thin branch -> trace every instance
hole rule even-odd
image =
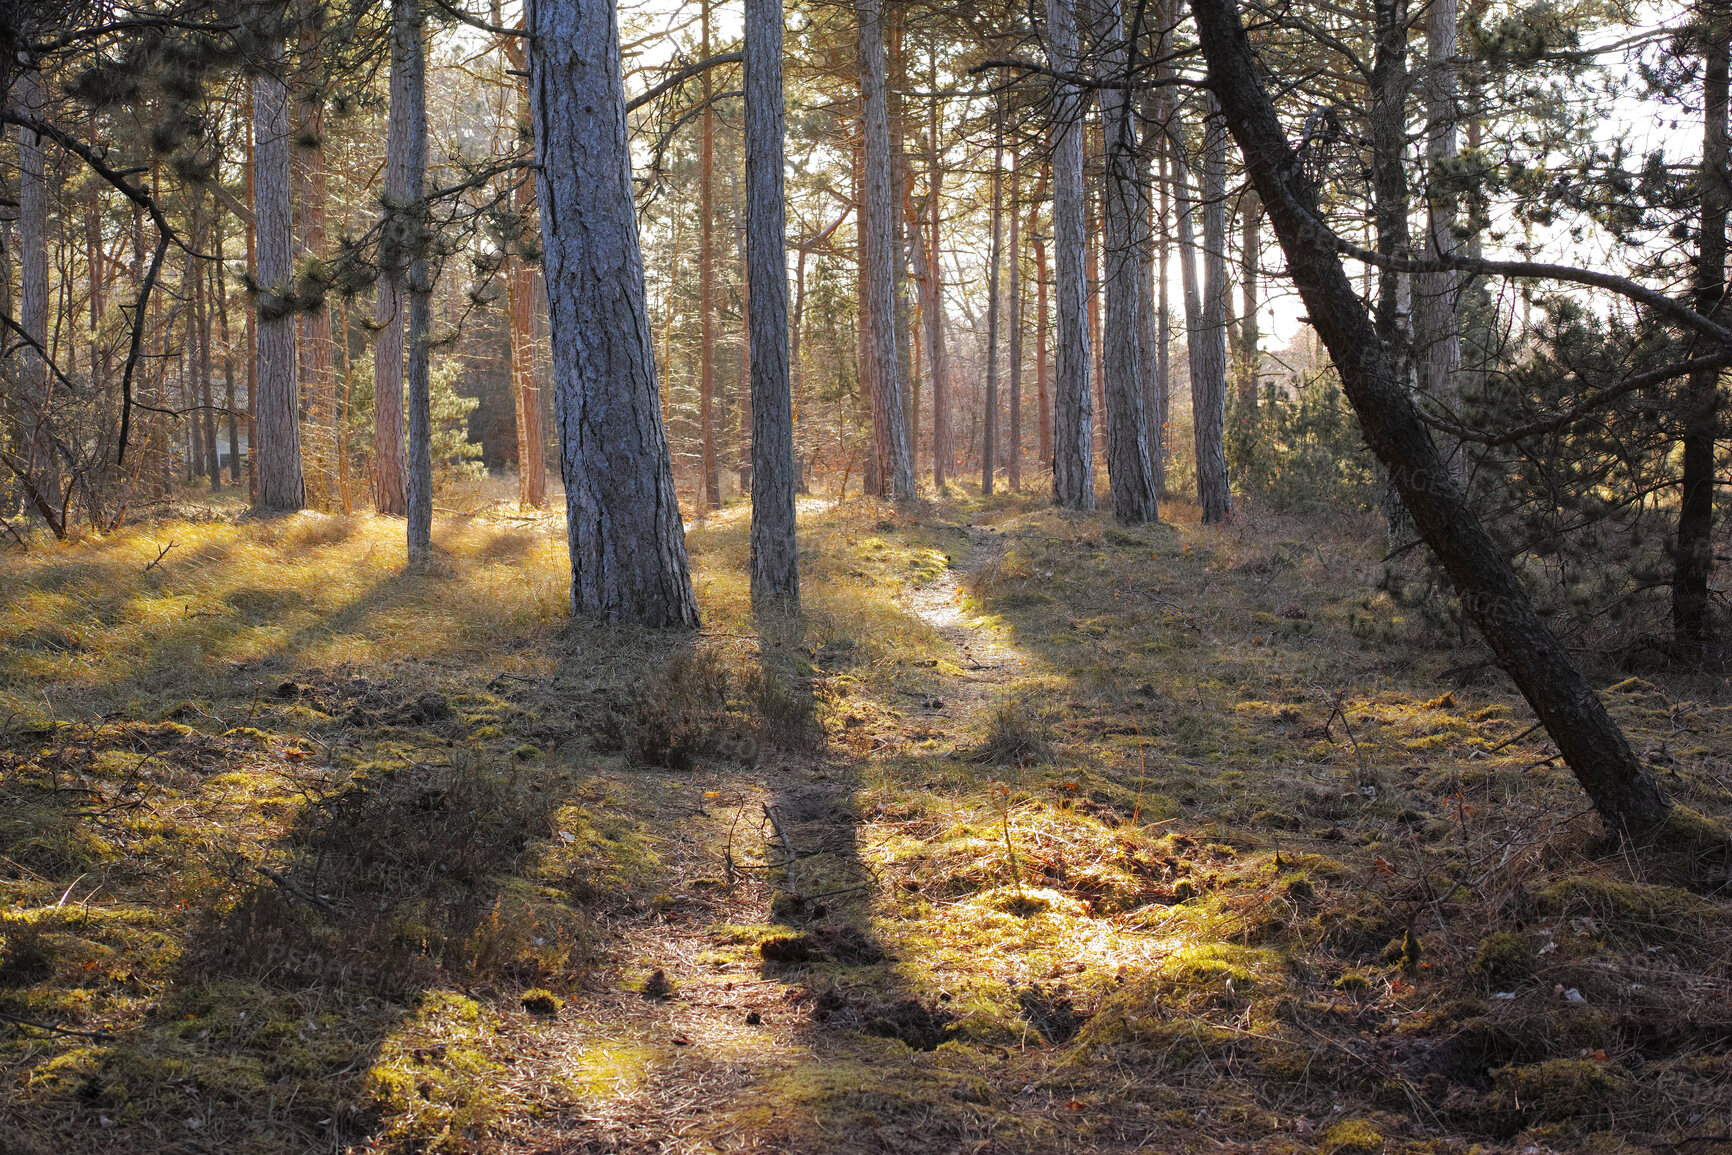
[[[713,68],[743,62],[743,52],[737,51],[712,56],[681,69],[628,102],[625,109],[629,113],[651,102],[665,93],[680,86],[687,81]]]

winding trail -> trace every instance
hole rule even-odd
[[[660,852],[675,887],[654,906],[608,926],[607,962],[557,1017],[524,1034],[505,1094],[528,1113],[513,1120],[505,1150],[538,1153],[696,1153],[812,1150],[777,1118],[775,1088],[861,1060],[861,1039],[843,1023],[824,1025],[802,971],[762,964],[750,936],[731,937],[718,927],[764,925],[776,888],[750,860],[775,864],[780,846],[797,847],[798,887],[821,896],[837,889],[835,919],[866,925],[877,882],[854,854],[864,822],[853,798],[863,772],[901,745],[896,739],[850,765],[844,757],[768,758],[760,766],[676,776],[637,771],[606,774],[604,786],[636,791],[642,827],[666,835]],[[961,676],[938,670],[939,694],[921,702],[905,721],[960,745],[975,718],[1022,666],[1022,656],[966,613],[961,580],[995,563],[1004,546],[998,533],[969,526],[969,552],[928,583],[909,592],[901,604],[953,648]],[[836,1136],[834,1150],[898,1150],[862,1136]],[[868,686],[871,699],[896,714],[907,703],[890,703]],[[730,863],[739,864],[734,886],[717,879]]]

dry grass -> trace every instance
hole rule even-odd
[[[950,499],[912,515],[865,501],[803,504],[804,621],[756,623],[748,606],[745,512],[726,510],[689,534],[706,629],[689,638],[568,622],[559,516],[516,521],[488,488],[442,498],[435,572],[402,576],[401,523],[373,519],[185,517],[0,559],[0,897],[0,1149],[28,1152],[549,1149],[578,1132],[621,1149],[698,1150],[748,1138],[766,1149],[1405,1151],[1670,1151],[1720,1135],[1732,1097],[1732,907],[1723,893],[1689,893],[1598,842],[1577,790],[1508,688],[1472,667],[1477,649],[1441,649],[1376,592],[1378,528],[1248,513],[1233,527],[1204,528],[1176,504],[1165,526],[1129,529],[1011,497]],[[1722,821],[1732,810],[1726,687],[1680,676],[1596,670],[1615,710],[1678,799]],[[966,617],[1019,659],[1006,673],[970,669],[907,598],[954,563],[965,564]],[[675,1049],[661,1026],[667,1015],[712,1016],[714,1036]],[[761,1007],[776,1030],[743,1027],[735,1005]],[[814,853],[786,869],[780,836]],[[682,978],[651,999],[654,972]]]

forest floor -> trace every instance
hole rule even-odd
[[[1605,842],[1557,754],[1480,650],[1377,592],[1383,535],[1372,520],[1249,512],[1231,527],[1205,527],[1176,502],[1162,525],[1130,529],[1024,498],[955,495],[908,512],[865,500],[802,502],[803,619],[755,622],[747,604],[747,512],[725,510],[688,536],[705,627],[696,637],[569,621],[561,521],[477,500],[436,525],[437,565],[405,575],[400,521],[310,514],[265,521],[191,504],[108,537],[6,552],[0,565],[0,1152],[500,1151],[505,1152],[1610,1152],[1697,1155],[1732,1148],[1732,898],[1712,875],[1687,889]],[[1724,821],[1732,817],[1732,684],[1723,675],[1595,668],[1615,713],[1676,799]]]

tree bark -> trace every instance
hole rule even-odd
[[[293,301],[293,223],[290,203],[291,151],[288,89],[283,76],[284,54],[281,39],[272,42],[269,57],[253,81],[255,154],[254,211],[256,234],[256,433],[257,505],[263,510],[286,511],[303,509],[306,499],[301,460]]]
[[[1199,280],[1196,222],[1197,209],[1176,117],[1169,124],[1169,151],[1178,202],[1176,212],[1186,319],[1187,350],[1190,369],[1198,492],[1204,523],[1220,523],[1231,515],[1223,444],[1226,364],[1224,281],[1225,257],[1224,162],[1225,138],[1219,117],[1206,114],[1201,196],[1203,223],[1201,286]]]
[[[882,0],[856,0],[864,137],[863,177],[864,193],[861,206],[872,370],[875,380],[887,494],[899,502],[912,500],[916,494],[899,374],[895,273],[896,265],[892,160],[887,98],[886,63]]]
[[[1095,507],[1090,386],[1090,345],[1087,318],[1086,240],[1084,227],[1083,100],[1078,85],[1055,79],[1052,106],[1052,209],[1057,336],[1054,394],[1053,469],[1055,503],[1063,507],[1091,511]],[[1050,66],[1060,74],[1073,74],[1077,68],[1079,51],[1075,0],[1046,0]]]
[[[994,128],[993,163],[991,181],[991,206],[988,272],[988,330],[982,451],[982,495],[991,495],[993,491],[998,431],[1000,279],[1003,203],[1003,100],[998,105]]]
[[[1145,217],[1138,183],[1138,144],[1131,100],[1125,90],[1106,86],[1098,93],[1104,159],[1104,279],[1103,384],[1109,482],[1114,517],[1123,524],[1140,524],[1158,519],[1157,495],[1150,458],[1142,371],[1142,287],[1139,267],[1143,250],[1138,218]],[[1124,74],[1129,65],[1120,0],[1094,0],[1094,36],[1105,80]]]
[[[1021,267],[1020,175],[1017,150],[1012,149],[1010,176],[1009,296],[1010,312],[1009,369],[1009,436],[1006,457],[1006,480],[1011,492],[1019,491],[1021,484],[1021,462],[1023,445],[1021,396],[1023,371],[1024,319]]]
[[[1709,606],[1709,580],[1713,566],[1712,542],[1716,430],[1718,422],[1720,369],[1693,372],[1683,390],[1681,505],[1677,524],[1671,610],[1676,641],[1698,648],[1713,637]],[[1732,58],[1732,7],[1723,0],[1705,0],[1701,17],[1706,35],[1704,59],[1704,149],[1699,178],[1701,203],[1695,297],[1696,310],[1718,321],[1725,311],[1728,209],[1728,107]]]
[[[546,473],[543,436],[544,412],[534,344],[535,268],[519,248],[508,256],[509,343],[517,437],[520,506],[539,509],[546,506]],[[536,209],[533,182],[522,178],[512,193],[513,213],[525,237]],[[519,74],[526,71],[526,50],[520,37],[505,37],[505,55],[510,67]],[[519,117],[526,124],[530,119],[528,89],[521,76],[514,77]]]
[[[746,0],[744,59],[747,228],[748,318],[751,352],[752,473],[751,590],[754,607],[797,610],[799,602],[798,557],[796,538],[796,471],[789,362],[788,301],[784,192],[783,12],[780,0]]]
[[[383,199],[387,221],[381,246],[376,318],[379,328],[375,346],[375,499],[378,513],[406,517],[408,510],[405,447],[404,370],[408,267],[421,243],[418,195],[424,162],[418,165],[414,153],[417,130],[410,108],[421,52],[422,23],[414,0],[392,0],[392,56]]]
[[[719,463],[716,442],[714,379],[714,172],[713,81],[707,69],[702,78],[703,109],[701,116],[699,195],[700,250],[699,257],[700,361],[700,406],[702,505],[712,510],[721,507]],[[710,0],[700,0],[700,53],[705,60],[710,56]]]
[[[1241,197],[1240,285],[1242,308],[1239,327],[1240,339],[1237,355],[1239,401],[1243,420],[1252,421],[1258,402],[1258,381],[1260,333],[1258,313],[1259,309],[1260,205],[1253,190]]]
[[[530,0],[527,7],[531,43],[529,69],[553,361],[575,613],[610,620],[631,620],[652,626],[697,626],[698,616],[660,408],[631,178],[617,17],[611,0]]]
[[[298,340],[297,366],[301,375],[311,503],[322,509],[331,508],[334,471],[334,382],[331,311],[323,305],[297,315]],[[306,262],[321,262],[327,245],[327,191],[323,95],[315,90],[302,93],[298,102],[301,114],[294,165],[299,226],[299,257]],[[321,44],[308,22],[300,38],[305,54],[317,54]],[[305,59],[300,67],[314,71],[316,85],[318,69]]]
[[[1386,467],[1421,535],[1446,569],[1469,616],[1539,717],[1609,829],[1640,835],[1655,830],[1669,817],[1669,803],[1564,647],[1536,613],[1513,568],[1478,521],[1410,397],[1402,367],[1379,338],[1335,251],[1336,240],[1326,229],[1300,159],[1290,146],[1259,72],[1233,0],[1191,0],[1201,46],[1208,63],[1210,81],[1265,207],[1311,322],[1330,353],[1371,450]]]
[[[1458,77],[1456,58],[1458,49],[1457,0],[1429,0],[1427,10],[1428,45],[1425,96],[1427,116],[1427,158],[1429,169],[1426,191],[1427,222],[1424,255],[1428,258],[1454,258],[1460,248],[1455,231],[1457,212],[1450,167],[1459,154],[1456,133]],[[1451,270],[1418,274],[1415,278],[1415,340],[1422,390],[1436,402],[1453,409],[1456,394],[1455,377],[1462,356],[1458,314],[1462,275]],[[1459,442],[1447,446],[1452,467],[1464,481],[1468,464]]]
[[[932,377],[933,449],[933,475],[935,487],[941,490],[955,469],[955,458],[949,357],[944,334],[943,273],[940,226],[942,177],[937,100],[933,97],[928,108],[928,153],[929,191],[927,207],[928,225],[928,283],[930,287],[930,309],[923,306]]]

